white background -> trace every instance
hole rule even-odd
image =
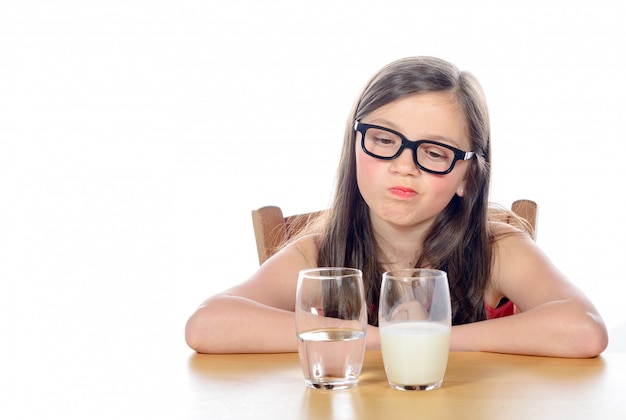
[[[15,0],[0,3],[0,272],[3,346],[15,352],[72,336],[72,317],[93,316],[96,330],[108,335],[118,307],[149,301],[156,312],[172,313],[161,339],[183,345],[184,321],[204,298],[248,277],[258,266],[249,211],[267,204],[279,205],[288,213],[312,211],[329,205],[344,125],[350,107],[366,80],[385,63],[408,55],[436,55],[478,76],[488,96],[493,128],[493,176],[491,201],[508,206],[515,198],[530,198],[540,203],[538,242],[555,263],[595,301],[610,329],[625,322],[622,296],[625,227],[619,206],[626,177],[625,165],[626,27],[619,2],[603,0],[502,2],[498,1],[247,1],[137,0],[51,1]],[[137,329],[140,333],[149,314],[137,314]],[[18,318],[29,330],[10,327]]]

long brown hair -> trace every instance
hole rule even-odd
[[[319,267],[332,266],[354,267],[362,269],[370,324],[378,325],[378,302],[383,270],[380,250],[371,228],[368,208],[357,187],[354,120],[360,119],[384,105],[410,95],[428,92],[448,92],[456,98],[466,117],[472,148],[479,156],[469,162],[464,197],[454,196],[447,206],[438,216],[424,242],[423,250],[415,266],[441,269],[448,273],[452,304],[453,325],[485,319],[484,294],[490,276],[492,255],[492,239],[487,222],[490,175],[490,129],[486,101],[477,80],[467,72],[461,72],[451,63],[432,57],[410,57],[393,62],[380,70],[366,85],[354,105],[346,124],[343,147],[337,174],[335,194],[321,241],[318,261]]]

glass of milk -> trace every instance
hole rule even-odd
[[[315,389],[346,389],[356,386],[363,364],[367,323],[367,317],[362,274],[359,269],[336,267],[304,269],[299,274],[296,301],[296,330],[298,341],[298,351],[306,385]]]
[[[400,390],[430,390],[439,388],[442,384],[448,360],[451,325],[451,307],[449,287],[446,272],[439,270],[414,268],[390,271],[383,274],[379,307],[379,330],[384,367],[390,386]]]

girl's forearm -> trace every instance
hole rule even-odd
[[[586,312],[571,307],[567,301],[550,303],[512,316],[452,327],[450,347],[452,351],[483,351],[503,353],[558,357],[584,358],[597,356],[607,345],[606,330],[602,321],[594,312]]]
[[[185,336],[187,343],[191,348],[200,353],[269,353],[292,352],[297,351],[297,343],[295,329],[295,316],[293,312],[279,309],[265,305],[243,297],[224,295],[218,295],[209,299],[191,316],[186,325]]]

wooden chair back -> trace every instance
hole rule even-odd
[[[284,243],[295,235],[312,219],[322,214],[325,210],[301,214],[293,215],[285,217],[280,207],[274,206],[266,206],[252,211],[252,219],[258,255],[259,263],[261,264],[279,250]],[[490,219],[508,223],[526,229],[532,237],[536,238],[537,205],[534,201],[521,199],[512,203],[511,210],[490,208]]]

